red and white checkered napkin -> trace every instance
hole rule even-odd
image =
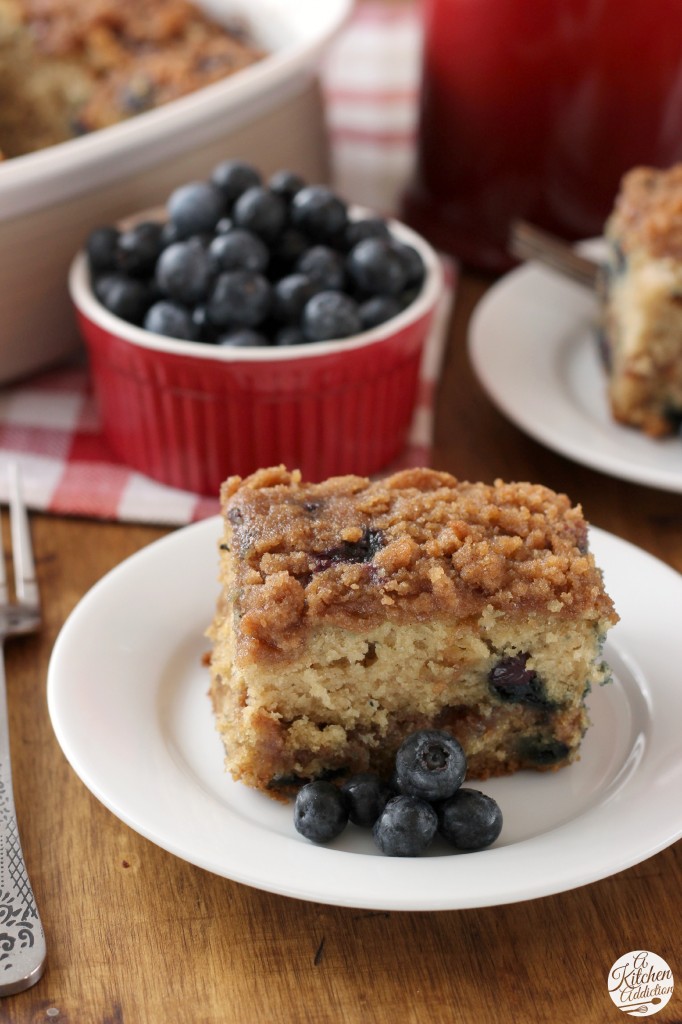
[[[100,429],[97,407],[86,367],[50,371],[0,391],[0,500],[7,500],[6,465],[14,460],[20,462],[25,499],[29,507],[59,514],[178,526],[217,513],[218,500],[166,487],[122,465],[114,458]],[[326,58],[321,75],[326,98],[336,188],[355,202],[389,213],[399,208],[400,193],[411,171],[419,71],[420,25],[412,8],[370,2],[361,3]],[[424,353],[419,400],[406,448],[395,467],[429,464],[431,446],[433,393],[439,373],[455,276],[450,264],[445,267],[448,285]]]

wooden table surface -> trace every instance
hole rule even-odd
[[[661,955],[676,973],[677,992],[655,1019],[666,1024],[682,1021],[682,848],[679,843],[634,868],[580,889],[527,902],[477,910],[419,913],[392,913],[338,908],[271,895],[209,874],[166,853],[128,828],[94,798],[68,765],[50,728],[45,685],[50,651],[64,620],[85,592],[109,569],[168,530],[151,528],[32,515],[32,526],[46,616],[41,636],[12,641],[7,650],[11,731],[16,797],[25,854],[41,910],[48,946],[47,972],[32,990],[0,1001],[0,1022],[55,1024],[228,1024],[320,1022],[444,1022],[588,1024],[622,1019],[607,995],[606,975],[617,958],[640,947]],[[563,459],[524,436],[493,409],[474,380],[464,350],[469,313],[490,282],[469,275],[461,281],[439,397],[434,465],[467,479],[530,479],[570,493],[593,523],[635,543],[682,572],[682,497],[614,480]]]

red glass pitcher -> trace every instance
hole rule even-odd
[[[405,218],[439,247],[475,267],[496,272],[510,265],[506,244],[510,220],[520,216],[572,240],[600,234],[623,173],[636,164],[667,166],[682,159],[682,0],[424,0],[425,38],[417,169],[405,201]]]

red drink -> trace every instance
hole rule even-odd
[[[624,171],[639,163],[665,167],[682,160],[682,0],[424,0],[425,26],[423,82],[417,171],[406,200],[406,218],[437,246],[482,269],[501,270],[510,264],[505,244],[511,219],[520,216],[570,239],[600,234]]]

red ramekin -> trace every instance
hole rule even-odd
[[[221,348],[207,343],[182,341],[157,335],[119,319],[104,308],[92,292],[85,254],[79,252],[70,268],[69,285],[81,333],[85,341],[104,432],[113,452],[122,462],[167,485],[205,495],[217,495],[221,483],[231,474],[246,475],[257,469],[282,463],[301,470],[305,479],[313,481],[348,473],[371,475],[389,464],[402,451],[415,406],[422,352],[443,285],[441,259],[419,235],[394,220],[389,223],[394,236],[418,249],[426,267],[426,279],[419,295],[402,313],[380,326],[347,339],[287,347]]]

